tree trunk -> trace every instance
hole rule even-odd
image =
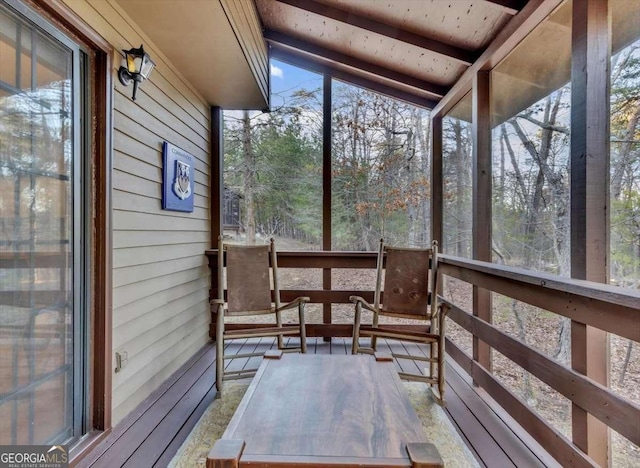
[[[543,122],[535,122],[540,128],[540,146],[538,150],[529,139],[515,118],[509,122],[537,167],[538,172],[535,176],[532,200],[530,195],[524,198],[530,201],[525,231],[526,248],[523,257],[525,264],[537,269],[544,270],[544,266],[538,263],[538,251],[542,249],[543,245],[539,245],[538,227],[540,223],[544,205],[552,207],[553,227],[547,236],[552,239],[552,247],[556,258],[558,273],[563,276],[569,276],[569,243],[567,237],[569,232],[568,219],[568,208],[569,190],[562,173],[562,168],[556,169],[554,164],[550,164],[550,159],[552,155],[553,140],[555,132],[563,132],[563,128],[557,126],[557,117],[563,94],[562,89],[548,97],[545,102]],[[570,355],[570,320],[561,318],[557,347],[556,358],[563,362],[567,362]],[[549,194],[543,200],[543,193],[545,182],[549,187]],[[526,114],[520,117],[530,121],[534,121],[530,115]]]
[[[621,372],[618,382],[619,386],[623,384],[626,372],[627,371],[630,360],[633,345],[633,341],[632,340],[628,340],[627,350],[626,351],[625,358]]]
[[[413,109],[411,115],[411,127],[408,131],[405,146],[405,164],[407,172],[407,176],[406,181],[409,201],[407,205],[408,227],[408,240],[410,246],[417,246],[420,242],[419,206],[423,197],[420,188],[416,183],[420,175],[417,169],[419,167],[416,160],[418,156],[417,147],[417,136],[413,129],[415,127],[417,109]]]
[[[255,202],[254,197],[255,193],[256,173],[256,164],[255,155],[252,150],[251,137],[251,125],[248,111],[244,111],[242,122],[242,148],[244,161],[243,180],[245,204],[245,218],[246,240],[246,245],[254,245],[256,236]]]
[[[462,141],[462,128],[459,120],[454,121],[455,151],[456,190],[456,206],[455,210],[457,223],[456,236],[456,255],[460,257],[467,257],[464,239],[466,238],[466,226],[465,219],[466,215],[464,207],[465,195],[465,186],[463,174],[465,174],[467,168],[464,167],[464,153]]]
[[[430,164],[430,137],[431,120],[429,117],[423,125],[422,119],[419,113],[419,120],[415,123],[418,130],[418,136],[419,150],[421,165],[421,174],[430,181],[431,177],[430,173],[431,169]],[[431,239],[431,201],[433,194],[433,189],[430,185],[425,189],[424,196],[420,199],[421,227],[421,242],[423,246],[428,247]]]
[[[634,137],[640,118],[640,104],[638,104],[628,122],[627,128],[623,134],[620,149],[614,162],[612,157],[613,171],[612,169],[611,188],[610,193],[615,200],[620,199],[625,171],[629,170],[633,155],[632,151],[634,142]]]
[[[511,300],[511,308],[515,318],[518,329],[518,337],[520,341],[526,344],[527,343],[525,326],[522,314],[524,311],[519,311],[518,302],[514,299]],[[523,395],[524,399],[529,405],[533,405],[535,402],[535,397],[532,386],[529,372],[522,368],[523,376]]]

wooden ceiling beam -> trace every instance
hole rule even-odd
[[[522,10],[528,1],[529,0],[484,0],[485,2],[494,4],[501,7],[507,13],[514,15],[518,13]]]
[[[327,74],[334,78],[408,103],[431,110],[439,101],[431,99],[363,77],[331,65],[323,63],[318,59],[314,57],[277,44],[271,44],[270,51],[271,57],[306,69],[310,71],[323,74]]]
[[[520,13],[515,16],[501,29],[493,40],[474,64],[466,70],[451,89],[433,110],[433,116],[445,116],[471,89],[473,79],[479,70],[491,70],[501,61],[530,33],[561,4],[563,0],[529,0]]]
[[[279,2],[285,4],[322,16],[341,22],[378,34],[425,49],[430,50],[466,65],[470,65],[475,61],[478,56],[476,52],[464,49],[404,30],[340,9],[320,3],[314,0],[276,0]]]
[[[443,96],[449,91],[448,87],[439,85],[396,71],[332,50],[317,45],[273,30],[264,30],[264,36],[267,41],[273,44],[278,44],[288,47],[300,50],[306,53],[317,56],[376,75],[407,85],[411,86],[439,97]]]

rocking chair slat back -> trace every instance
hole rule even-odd
[[[271,288],[269,268],[269,260],[270,250],[269,246],[238,246],[226,245],[227,261],[227,286],[228,296],[227,311],[228,315],[232,315],[236,312],[261,311],[272,311]]]
[[[224,380],[253,377],[257,369],[250,366],[243,366],[241,370],[225,369],[225,362],[233,359],[234,355],[225,355],[225,341],[242,337],[275,337],[279,350],[307,352],[304,313],[305,304],[309,302],[309,297],[298,297],[284,305],[280,303],[277,276],[277,254],[274,240],[270,239],[270,244],[265,246],[242,246],[225,244],[221,235],[218,242],[218,298],[209,302],[216,321],[216,384],[218,397],[221,394]],[[225,317],[272,315],[276,322],[270,327],[263,327],[252,321],[232,330],[225,330]],[[298,309],[298,323],[282,323],[282,311],[294,308]],[[284,337],[300,337],[300,346],[285,346]],[[264,355],[258,351],[235,356],[244,359]],[[225,298],[225,275],[226,277],[226,301]],[[274,301],[271,293],[272,285]]]
[[[429,269],[432,251],[428,249],[401,249],[386,247],[386,261],[383,303],[381,309],[381,313],[389,312],[394,314],[411,315],[424,318],[430,316],[429,299],[430,269]]]

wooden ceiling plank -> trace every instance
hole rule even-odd
[[[471,65],[476,60],[478,56],[476,52],[464,49],[404,30],[367,18],[349,12],[344,10],[320,3],[314,0],[275,0],[281,3],[289,5],[318,15],[327,17],[340,22],[403,42],[432,51],[467,65]]]
[[[309,70],[318,73],[326,73],[339,80],[397,99],[407,102],[414,105],[428,109],[432,109],[437,105],[438,101],[414,94],[355,74],[321,62],[317,59],[292,50],[276,44],[272,44],[270,49],[271,53],[271,57]]]
[[[485,2],[494,4],[503,8],[504,11],[512,15],[519,13],[519,11],[523,9],[526,4],[528,0],[484,0]]]
[[[518,15],[514,16],[498,34],[474,64],[468,68],[451,89],[433,110],[433,116],[443,116],[455,106],[471,89],[473,78],[479,70],[489,70],[493,68],[502,60],[532,31],[565,0],[529,0],[525,6]]]
[[[448,87],[439,85],[396,71],[332,50],[317,45],[273,30],[264,30],[264,36],[267,41],[273,44],[280,44],[287,47],[298,49],[307,53],[325,58],[376,75],[411,86],[439,97],[443,96],[449,91]]]

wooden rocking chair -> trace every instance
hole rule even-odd
[[[445,317],[449,309],[437,300],[437,241],[433,242],[431,249],[388,248],[381,238],[377,261],[377,277],[373,306],[359,296],[351,296],[350,300],[355,303],[352,354],[361,352],[372,353],[376,352],[376,341],[378,337],[382,338],[419,343],[430,344],[430,357],[393,353],[392,357],[429,362],[429,375],[405,373],[399,373],[401,378],[429,383],[434,391],[434,396],[441,405],[445,406],[444,393],[445,376],[444,359],[445,337]],[[390,325],[379,325],[380,315],[423,320],[429,323],[424,331],[411,331],[401,330]],[[373,312],[372,325],[361,325],[362,308]],[[360,336],[371,337],[371,348],[365,348],[358,344]],[[384,293],[381,299],[381,288],[384,268]]]
[[[230,380],[253,377],[258,369],[245,369],[225,372],[225,359],[248,358],[262,355],[262,353],[253,353],[225,356],[224,351],[224,340],[261,337],[277,337],[278,350],[306,353],[306,342],[304,308],[310,298],[300,296],[288,304],[281,304],[278,285],[277,264],[277,256],[273,238],[267,246],[251,246],[226,245],[220,236],[218,250],[218,284],[219,298],[211,301],[212,311],[216,313],[216,344],[217,348],[216,365],[216,384],[219,396],[222,390],[223,380]],[[275,325],[268,327],[246,327],[241,329],[225,330],[225,316],[256,316],[258,315],[275,315]],[[281,311],[298,307],[299,317],[299,324],[282,324]],[[283,337],[300,335],[300,347],[284,348]],[[226,282],[227,300],[224,299],[224,274],[226,258]],[[270,275],[273,280],[273,302],[272,300]]]

